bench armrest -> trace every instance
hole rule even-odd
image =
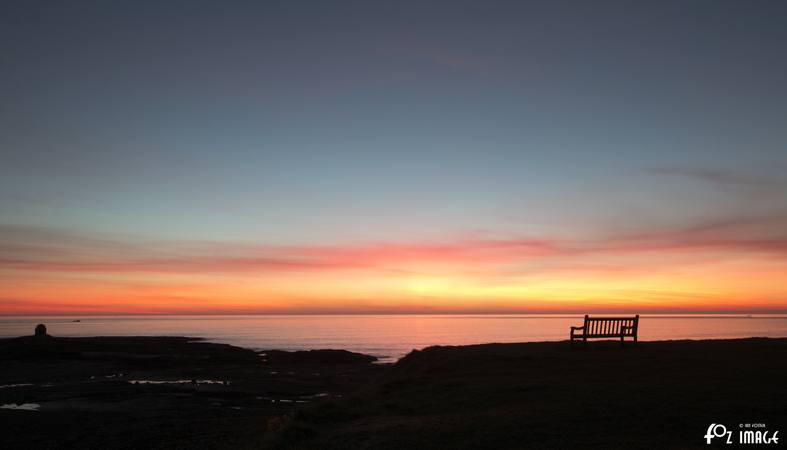
[[[585,328],[584,326],[577,327],[575,326],[571,326],[571,329],[574,330],[581,330]]]

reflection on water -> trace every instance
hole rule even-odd
[[[40,404],[32,403],[25,403],[21,404],[12,403],[0,405],[0,409],[24,410],[31,411],[36,411],[40,408]]]
[[[0,320],[0,336],[10,337],[31,334],[36,323],[45,323],[53,336],[113,336],[124,335],[157,336],[170,335],[204,337],[213,342],[221,342],[259,350],[271,349],[298,350],[325,348],[344,349],[373,355],[388,361],[398,358],[412,350],[434,345],[459,345],[494,342],[550,341],[567,339],[570,325],[582,325],[582,315],[437,315],[271,316],[148,316],[80,317],[81,322],[74,322],[74,317],[5,317]],[[641,316],[639,334],[641,340],[738,338],[756,336],[787,337],[787,315],[758,315],[648,316]]]
[[[9,388],[22,387],[33,386],[33,384],[31,383],[15,383],[17,384],[12,384],[0,385],[0,389]]]
[[[160,380],[138,379],[132,380],[127,380],[128,383],[133,384],[183,384],[183,385],[187,384],[191,385],[198,384],[208,384],[229,385],[231,381],[215,380],[208,379],[190,380],[181,379],[179,380]]]

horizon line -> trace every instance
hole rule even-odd
[[[748,310],[734,311],[720,311],[699,310],[695,311],[596,311],[546,312],[548,311],[532,312],[491,311],[483,312],[218,312],[136,313],[125,312],[121,313],[108,312],[104,313],[78,313],[74,312],[64,313],[0,313],[0,318],[7,317],[52,316],[65,317],[142,316],[282,316],[419,316],[536,316],[573,316],[596,315],[646,315],[650,316],[669,315],[717,315],[736,316],[765,315],[787,315],[787,310],[777,310],[755,311]]]

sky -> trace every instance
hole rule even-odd
[[[787,57],[787,3],[772,1],[355,1],[10,1],[0,2],[0,314],[273,313],[787,312]]]

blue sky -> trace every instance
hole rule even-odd
[[[558,2],[331,3],[287,2],[77,2],[8,2],[3,5],[4,102],[2,107],[3,221],[142,232],[265,239],[319,239],[322,228],[350,233],[392,222],[410,232],[437,227],[495,228],[510,219],[525,226],[559,226],[562,220],[608,219],[626,208],[655,208],[679,221],[699,202],[715,202],[689,180],[665,179],[646,171],[652,167],[761,173],[785,161],[785,9],[775,2],[661,2],[657,4]]]

